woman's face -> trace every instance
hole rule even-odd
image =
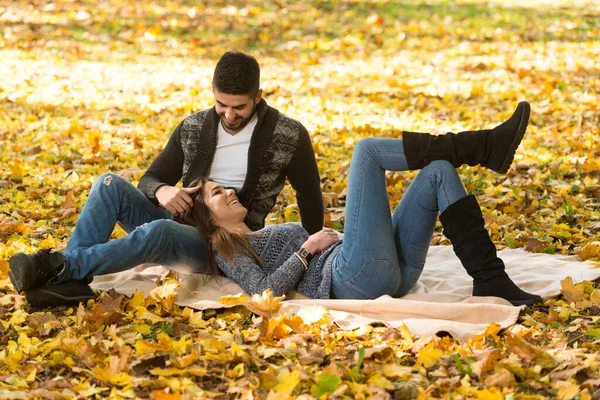
[[[233,189],[225,189],[222,185],[208,180],[204,186],[204,202],[211,212],[216,224],[222,227],[243,222],[247,214],[247,210],[239,201]]]

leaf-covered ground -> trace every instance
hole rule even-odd
[[[600,343],[600,302],[597,283],[563,284],[563,295],[523,312],[518,324],[500,332],[495,326],[463,345],[447,337],[414,338],[407,330],[375,326],[348,333],[331,324],[325,310],[309,310],[299,316],[273,317],[251,313],[244,306],[220,313],[196,312],[173,305],[172,280],[151,296],[127,298],[109,292],[85,307],[32,311],[6,280],[7,259],[17,252],[65,246],[94,178],[106,170],[120,173],[136,183],[178,122],[194,111],[213,106],[210,81],[216,60],[225,50],[238,49],[254,54],[262,66],[262,84],[267,102],[304,123],[311,134],[323,180],[328,225],[343,229],[344,188],[352,147],[362,136],[398,137],[403,129],[439,133],[491,127],[509,116],[520,99],[533,104],[528,133],[507,176],[476,167],[459,169],[469,191],[478,195],[493,238],[498,247],[523,247],[530,251],[569,254],[594,261],[600,259],[600,6],[595,0],[489,1],[376,1],[155,1],[0,1],[0,398],[83,398],[92,396],[120,398],[272,398],[327,396],[331,398],[474,398],[485,399],[600,398],[600,373],[596,353]],[[286,186],[269,223],[299,218],[293,192]],[[415,174],[388,174],[391,205],[396,204]],[[449,244],[438,228],[431,244]]]

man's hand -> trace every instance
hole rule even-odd
[[[155,196],[161,206],[165,208],[174,215],[179,215],[190,210],[194,203],[193,198],[194,194],[199,190],[199,186],[187,188],[179,188],[165,185],[160,187],[155,193]]]
[[[338,234],[330,228],[325,228],[320,231],[310,236],[306,242],[301,246],[314,255],[319,254],[340,240]]]

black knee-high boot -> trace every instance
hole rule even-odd
[[[402,136],[405,155],[410,169],[420,169],[433,160],[448,160],[456,167],[463,165],[481,165],[499,173],[506,173],[513,161],[516,150],[520,143],[526,130],[530,114],[530,104],[524,101],[519,103],[513,115],[506,121],[500,125],[490,130],[484,130],[461,132],[457,134],[451,133],[436,136],[430,134],[404,131]]]
[[[492,296],[504,298],[514,305],[530,305],[542,301],[540,296],[523,291],[514,283],[506,273],[503,261],[497,257],[496,248],[484,226],[484,220],[478,202],[472,194],[450,205],[440,216],[444,234],[451,240],[455,253],[468,273],[473,279],[473,296]]]

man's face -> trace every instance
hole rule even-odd
[[[217,114],[221,117],[221,122],[225,130],[231,134],[235,134],[241,131],[253,117],[256,109],[256,104],[261,101],[262,90],[259,90],[256,96],[242,95],[226,94],[214,89],[213,91],[215,99],[215,106]]]

